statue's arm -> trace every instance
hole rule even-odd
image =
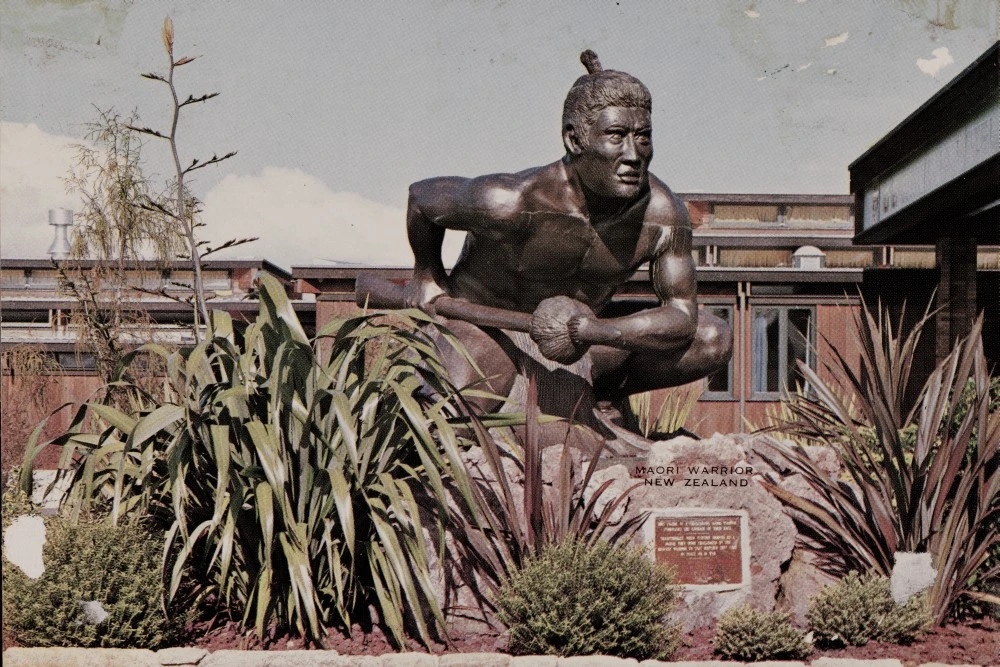
[[[415,183],[410,188],[407,210],[407,236],[414,258],[413,277],[404,290],[404,298],[407,306],[425,308],[438,296],[447,293],[447,276],[441,258],[441,251],[446,229],[428,215],[428,211],[438,212],[462,184],[455,182],[463,179],[450,179],[443,178]]]
[[[660,306],[622,317],[602,319],[584,317],[574,325],[576,337],[627,350],[669,352],[687,347],[695,336],[698,320],[695,268],[691,252],[691,229],[687,214],[682,204],[677,203],[665,218],[650,261],[650,277],[653,287],[661,302]]]
[[[505,224],[506,213],[516,207],[517,192],[508,186],[501,174],[479,178],[443,177],[424,180],[411,185],[407,210],[407,235],[414,257],[414,271],[412,279],[405,289],[404,296],[408,306],[426,308],[438,296],[447,293],[448,277],[442,262],[441,251],[446,229],[488,234],[489,228]]]

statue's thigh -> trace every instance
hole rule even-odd
[[[688,347],[670,353],[658,352],[628,352],[609,348],[595,347],[591,352],[594,363],[595,389],[599,400],[614,400],[635,393],[686,384],[708,376],[726,366],[731,356],[732,344],[732,332],[727,323],[714,315],[701,311],[696,335]]]
[[[506,396],[512,388],[517,372],[516,366],[507,353],[497,341],[480,328],[472,324],[458,320],[447,320],[445,324],[469,353],[481,373],[476,370],[463,355],[440,334],[434,337],[443,361],[451,376],[453,383],[460,388],[470,386],[502,396]],[[498,406],[497,402],[477,400],[478,406],[488,411]]]

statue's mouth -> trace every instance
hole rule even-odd
[[[626,172],[621,172],[617,174],[618,179],[622,182],[628,184],[636,184],[640,182],[641,176],[640,172],[636,171],[628,171]]]

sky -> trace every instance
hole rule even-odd
[[[546,0],[274,1],[212,2],[168,0],[0,0],[0,258],[44,257],[53,237],[46,211],[54,207],[81,208],[63,182],[97,109],[138,112],[143,124],[165,130],[169,122],[168,90],[139,73],[166,70],[161,28],[167,15],[174,23],[175,56],[199,56],[176,72],[180,96],[218,92],[220,97],[184,109],[178,134],[182,162],[236,150],[234,159],[194,172],[190,186],[203,203],[204,238],[214,241],[258,235],[259,241],[230,251],[229,257],[263,257],[285,268],[334,262],[405,266],[413,264],[404,233],[407,185],[431,176],[510,172],[553,162],[563,155],[560,120],[563,98],[583,69],[578,54],[589,47],[598,53],[605,68],[625,70],[643,80],[653,95],[654,158],[650,169],[676,192],[847,194],[849,164],[986,50],[1000,35],[998,0]],[[143,146],[144,168],[155,182],[165,182],[172,170],[167,144],[153,138]],[[447,256],[453,259],[462,238],[449,234]]]

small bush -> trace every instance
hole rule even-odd
[[[791,660],[804,658],[811,652],[812,646],[805,634],[792,626],[788,615],[780,612],[768,613],[756,609],[749,604],[726,611],[719,619],[714,640],[715,651],[724,658],[741,661],[780,660]]]
[[[163,542],[137,527],[114,527],[93,523],[70,526],[61,518],[46,520],[46,540],[43,550],[44,573],[37,579],[31,580],[16,566],[3,559],[3,616],[5,628],[20,646],[66,646],[116,648],[156,648],[175,640],[183,628],[183,619],[167,621],[161,607],[160,559]],[[97,601],[108,616],[96,624],[87,620],[81,601]]]
[[[926,594],[915,595],[904,605],[897,605],[891,596],[889,578],[872,573],[864,576],[852,571],[836,585],[827,587],[812,600],[807,611],[807,619],[818,643],[837,644],[860,646],[872,641],[895,643],[909,643],[931,623]]]
[[[28,496],[18,488],[17,481],[20,472],[19,468],[15,467],[10,470],[3,490],[2,501],[2,525],[4,531],[19,516],[38,514],[35,507]]]
[[[499,590],[498,617],[510,630],[509,651],[515,655],[544,654],[564,656],[602,654],[640,659],[667,657],[678,647],[679,629],[666,623],[666,617],[675,606],[678,594],[670,571],[655,565],[640,550],[599,542],[591,546],[568,540],[563,543],[546,547],[538,557],[528,559],[520,570],[515,571]]]

